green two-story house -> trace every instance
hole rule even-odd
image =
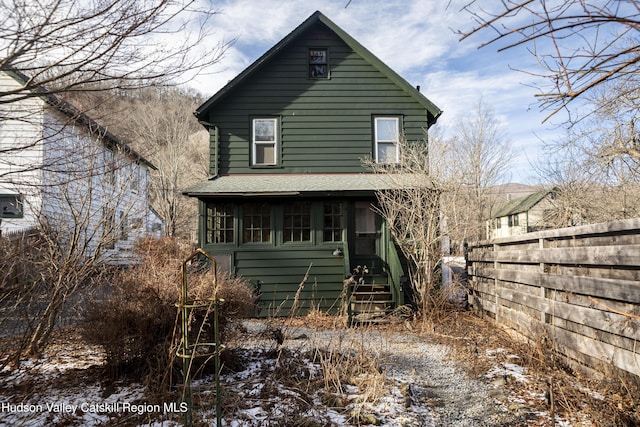
[[[210,178],[185,190],[185,195],[198,198],[200,207],[199,238],[201,247],[217,259],[219,266],[255,283],[260,293],[261,315],[288,315],[302,281],[305,285],[296,298],[302,312],[314,308],[331,311],[339,309],[343,282],[357,265],[368,266],[369,280],[376,281],[387,294],[392,306],[404,303],[402,282],[407,273],[383,220],[371,208],[376,200],[375,192],[389,185],[382,175],[374,174],[363,166],[362,159],[369,158],[382,163],[396,163],[400,155],[398,143],[401,137],[426,144],[426,129],[435,122],[441,111],[416,89],[320,12],[316,12],[197,109],[194,115],[210,134]]]

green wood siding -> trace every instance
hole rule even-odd
[[[319,23],[260,67],[260,72],[253,75],[217,102],[210,110],[206,120],[219,128],[218,151],[212,132],[211,145],[211,174],[215,173],[215,154],[218,154],[218,174],[242,173],[291,173],[362,172],[361,159],[372,154],[372,116],[377,115],[401,115],[407,140],[424,140],[428,113],[416,100],[350,48],[323,24]],[[281,159],[278,167],[250,168],[251,117],[279,115],[281,122]],[[326,47],[329,53],[330,79],[307,79],[307,56],[309,47]]]
[[[304,314],[312,307],[325,311],[337,311],[340,306],[338,300],[342,291],[345,274],[345,258],[341,256],[334,256],[333,251],[337,248],[344,249],[344,241],[328,242],[323,241],[324,220],[324,203],[334,202],[343,203],[341,222],[345,228],[348,212],[347,201],[343,199],[255,199],[257,203],[265,202],[269,207],[273,228],[272,241],[268,243],[244,243],[242,239],[241,220],[245,206],[254,200],[209,199],[212,204],[232,204],[236,219],[234,223],[235,237],[233,243],[205,243],[206,223],[206,202],[200,201],[200,246],[211,255],[219,258],[222,265],[231,256],[231,265],[232,272],[254,284],[261,292],[259,316],[289,315],[292,302],[308,268],[311,267],[308,278],[300,295],[299,308],[295,314]],[[284,204],[300,200],[311,202],[310,218],[312,240],[307,242],[284,242],[282,237]],[[284,305],[279,312],[278,308],[284,300]]]
[[[364,171],[361,159],[374,156],[374,117],[399,117],[403,134],[409,142],[426,140],[426,128],[435,122],[441,111],[413,87],[320,12],[316,12],[196,110],[196,116],[210,132],[210,174],[223,176],[207,182],[189,194],[200,198],[200,244],[207,252],[219,257],[236,274],[254,283],[260,289],[260,316],[289,315],[298,289],[309,267],[309,276],[300,295],[299,306],[294,314],[303,314],[311,308],[335,312],[340,309],[343,280],[359,260],[376,261],[380,270],[387,268],[391,284],[396,287],[395,302],[402,303],[400,280],[403,271],[385,224],[381,222],[376,244],[376,253],[356,256],[355,243],[363,243],[355,232],[355,197],[362,197],[373,203],[375,196],[372,187],[356,187],[352,181],[337,188],[329,186],[320,191],[311,184],[303,188],[290,184],[294,189],[253,186],[250,181],[259,180],[266,174],[358,174]],[[252,119],[271,117],[278,119],[277,164],[251,167]],[[271,241],[267,243],[244,243],[244,204],[265,199],[271,206]],[[220,203],[226,201],[234,203],[234,239],[206,238],[205,203]],[[341,226],[342,241],[323,242],[323,225],[321,204],[327,201],[343,202],[343,215]],[[311,236],[284,238],[288,229],[290,237],[300,228],[284,208],[286,200],[312,200]],[[309,49],[326,49],[330,78],[309,78]],[[212,236],[217,236],[223,226],[211,225]],[[343,256],[333,256],[337,247],[343,249]],[[299,190],[302,198],[291,195]],[[223,175],[249,174],[241,177]],[[313,178],[328,185],[326,180]]]
[[[309,276],[300,295],[299,308],[294,314],[305,314],[312,308],[335,312],[339,309],[344,276],[344,258],[332,256],[333,246],[314,247],[310,246],[255,248],[229,248],[225,250],[215,245],[205,245],[204,250],[213,255],[233,253],[236,274],[254,284],[261,292],[259,316],[288,316],[297,291],[309,267]]]

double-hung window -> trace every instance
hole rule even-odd
[[[255,118],[252,122],[252,166],[272,166],[277,164],[278,144],[278,118]]]
[[[375,159],[377,163],[384,163],[386,164],[399,162],[400,122],[400,117],[375,117],[374,121]]]

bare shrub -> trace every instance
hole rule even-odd
[[[173,357],[171,351],[176,313],[175,305],[170,301],[162,297],[158,290],[141,283],[133,282],[124,277],[125,273],[120,273],[115,279],[115,283],[109,295],[103,300],[92,303],[88,309],[82,329],[83,338],[91,343],[103,346],[106,354],[106,373],[108,378],[115,379],[127,374],[144,380],[148,384],[162,377],[165,382],[164,374]]]
[[[27,347],[29,333],[33,328],[34,318],[30,315],[37,306],[34,302],[35,291],[38,286],[38,271],[33,268],[32,260],[39,258],[39,253],[43,248],[40,240],[37,236],[11,239],[3,236],[0,241],[0,336],[8,338],[0,341],[0,370],[9,363],[18,364],[23,350]]]
[[[82,329],[83,336],[88,342],[103,346],[106,353],[106,373],[113,381],[123,374],[143,382],[153,391],[166,391],[173,382],[174,366],[177,347],[180,343],[179,314],[176,306],[181,294],[181,262],[191,254],[192,248],[177,238],[143,239],[136,247],[142,263],[121,271],[113,277],[113,281],[106,289],[103,297],[95,300],[87,311]],[[224,299],[219,311],[219,331],[223,338],[233,319],[251,314],[255,308],[253,288],[244,280],[220,273],[214,284],[206,264],[195,266],[189,280],[189,300],[212,301],[216,297]],[[190,318],[190,342],[212,342],[214,337],[211,305],[206,304],[200,309],[193,309]]]
[[[56,239],[57,234],[49,229],[34,229],[0,238],[0,336],[6,337],[0,345],[0,369],[8,364],[19,365],[23,358],[31,356],[38,357],[46,347],[54,330],[62,324],[68,324],[76,321],[75,309],[82,299],[84,291],[92,288],[95,283],[99,283],[108,268],[91,261],[82,262],[59,244]]]

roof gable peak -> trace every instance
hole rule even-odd
[[[416,88],[399,75],[351,36],[321,12],[317,10],[308,18],[256,60],[198,108],[194,113],[201,123],[206,124],[206,112],[221,99],[257,71],[274,56],[300,37],[303,33],[317,23],[322,23],[354,51],[417,101],[429,112],[429,125],[433,124],[443,112],[428,99]]]

